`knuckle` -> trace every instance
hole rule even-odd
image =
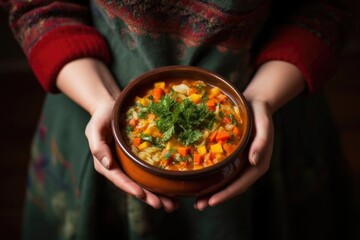
[[[95,156],[93,162],[94,160],[94,168],[97,172],[101,173],[101,169],[102,169],[100,164],[98,160],[96,158],[95,160]]]

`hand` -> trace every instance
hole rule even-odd
[[[303,90],[305,84],[300,72],[294,65],[279,61],[271,61],[261,66],[245,91],[244,95],[253,111],[254,124],[255,128],[254,131],[255,136],[250,146],[248,157],[250,163],[238,178],[234,180],[231,184],[210,196],[204,196],[197,199],[194,205],[195,209],[202,211],[209,206],[215,206],[231,198],[244,192],[257,180],[268,171],[273,150],[274,132],[274,128],[272,118],[273,113],[284,104],[297,95]]]
[[[177,209],[178,205],[177,201],[167,197],[159,196],[144,189],[131,180],[121,169],[114,158],[110,147],[113,141],[111,126],[111,122],[112,112],[115,100],[120,93],[120,90],[116,84],[106,66],[97,60],[91,59],[82,59],[68,63],[61,71],[57,80],[57,85],[59,89],[90,113],[91,118],[86,128],[85,132],[93,158],[94,166],[95,170],[101,174],[123,191],[128,193],[140,199],[152,207],[157,209],[162,208],[166,211],[171,212]]]
[[[166,197],[158,196],[142,188],[130,179],[121,169],[113,157],[110,146],[113,140],[111,129],[111,117],[114,101],[107,101],[109,102],[99,103],[92,115],[91,119],[88,124],[85,131],[86,136],[88,139],[91,152],[92,151],[95,170],[104,176],[116,186],[122,190],[142,200],[151,206],[157,209],[163,207],[165,211],[172,212],[179,206],[175,200]]]
[[[206,196],[198,199],[194,206],[197,209],[201,211],[205,209],[208,205],[215,206],[235,196],[244,192],[257,180],[268,171],[270,164],[270,160],[272,155],[274,134],[274,130],[272,118],[272,114],[267,104],[263,102],[252,101],[248,99],[249,104],[252,108],[255,128],[254,130],[255,136],[249,150],[249,160],[251,164],[246,166],[246,168],[238,178],[228,186],[220,191],[211,196]]]

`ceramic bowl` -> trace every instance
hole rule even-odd
[[[186,66],[168,66],[166,67],[157,68],[142,75],[133,80],[123,89],[114,106],[112,122],[112,129],[115,141],[115,152],[120,165],[125,173],[138,184],[144,188],[161,195],[165,195],[175,197],[196,197],[216,191],[224,187],[235,178],[239,175],[247,162],[247,147],[252,127],[252,116],[248,105],[243,95],[232,85],[222,77],[212,72],[198,67]],[[184,171],[172,171],[159,168],[155,166],[151,165],[137,157],[131,150],[122,134],[124,114],[129,106],[133,103],[136,96],[149,87],[155,82],[162,81],[166,81],[166,79],[178,79],[201,80],[210,85],[219,87],[224,92],[237,104],[243,117],[244,129],[244,133],[240,143],[235,151],[230,155],[215,165],[198,170]]]

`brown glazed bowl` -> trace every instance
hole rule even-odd
[[[113,112],[112,129],[115,141],[115,147],[116,155],[123,170],[127,175],[142,187],[157,194],[175,197],[196,197],[213,192],[222,188],[240,174],[247,160],[247,145],[252,127],[252,116],[248,105],[244,97],[237,89],[220,76],[207,70],[198,67],[186,66],[168,66],[155,69],[144,74],[131,81],[123,90],[116,101]],[[121,130],[124,126],[123,120],[127,109],[134,102],[135,96],[137,96],[150,87],[156,81],[163,81],[176,78],[192,80],[201,80],[210,85],[219,87],[223,91],[237,104],[243,117],[244,125],[244,133],[241,141],[234,153],[215,165],[198,170],[184,171],[172,171],[158,168],[147,163],[136,156],[126,142]]]

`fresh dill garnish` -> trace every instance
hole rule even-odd
[[[187,146],[193,143],[199,139],[200,139],[202,135],[200,130],[185,130],[179,134],[178,139],[186,146]]]
[[[164,142],[168,141],[171,137],[175,137],[185,145],[187,146],[194,143],[202,137],[201,130],[206,128],[211,129],[215,120],[215,114],[207,108],[206,104],[195,104],[186,97],[181,103],[177,102],[169,95],[165,95],[159,102],[155,103],[154,102],[150,103],[148,110],[157,116],[156,127],[163,133],[163,137],[162,141]]]

